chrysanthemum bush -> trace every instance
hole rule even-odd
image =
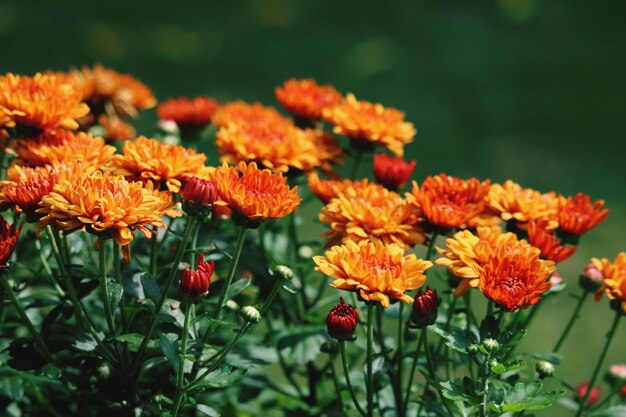
[[[0,135],[3,151],[0,230],[0,408],[8,416],[194,416],[301,415],[424,416],[525,415],[549,407],[566,407],[576,416],[623,416],[626,412],[626,365],[604,363],[626,307],[626,254],[597,254],[578,277],[561,277],[557,264],[573,256],[584,235],[603,222],[609,210],[583,193],[568,196],[526,188],[512,180],[503,182],[415,172],[417,161],[403,159],[417,131],[400,110],[361,100],[310,80],[288,80],[274,92],[285,113],[260,103],[226,102],[208,97],[170,99],[158,105],[159,125],[137,137],[131,120],[158,104],[150,89],[135,78],[98,65],[64,72],[0,76]],[[517,347],[548,297],[562,298],[567,291],[579,299],[567,322],[553,332],[553,350],[521,353]],[[587,299],[605,304],[609,326],[605,340],[584,340],[598,347],[594,358],[560,357],[559,352]],[[584,367],[589,379],[565,382],[561,377],[563,367]],[[559,377],[561,390],[545,390],[543,380]],[[310,226],[326,228],[319,239],[311,239]],[[603,375],[611,391],[601,393],[597,387]]]

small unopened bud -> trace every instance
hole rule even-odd
[[[587,405],[591,406],[595,404],[599,400],[600,396],[600,390],[596,387],[592,387],[587,400]],[[576,387],[576,393],[577,399],[582,399],[586,394],[589,388],[588,382],[583,382]]]
[[[245,320],[253,324],[260,322],[261,318],[260,312],[254,307],[252,306],[245,306],[241,308],[240,313],[241,317]]]
[[[487,363],[488,366],[490,370],[494,370],[500,365],[498,361],[495,359],[490,359]]]
[[[183,202],[182,206],[184,211],[191,216],[202,218],[206,217],[211,213],[212,207],[217,198],[217,190],[215,185],[213,182],[195,177],[193,177],[187,181],[180,192]]]
[[[626,382],[626,364],[620,364],[614,364],[609,367],[607,374],[607,379],[613,384],[620,384]]]
[[[340,297],[340,303],[335,306],[329,313],[327,317],[327,331],[332,338],[339,340],[346,340],[351,339],[354,332],[357,326],[359,313],[357,309],[353,306],[345,303],[343,297]]]
[[[477,344],[473,343],[467,347],[467,352],[471,354],[474,354],[478,352],[479,351],[479,347]]]
[[[556,285],[560,284],[563,282],[563,278],[561,274],[557,271],[555,271],[550,277],[549,281],[553,286]]]
[[[550,362],[545,360],[541,360],[536,364],[535,369],[538,374],[540,379],[543,379],[547,377],[551,377],[554,375],[555,369],[554,365]]]
[[[596,266],[593,262],[587,265],[582,271],[579,278],[579,285],[585,290],[589,292],[596,292],[603,284],[604,280],[604,276],[602,272]]]
[[[239,305],[233,300],[229,300],[227,301],[226,302],[224,306],[229,310],[234,311],[240,310],[239,309]]]
[[[386,188],[394,191],[403,187],[410,178],[416,166],[416,161],[406,161],[400,157],[391,157],[384,153],[375,154],[373,164],[374,174],[377,181]]]
[[[288,281],[292,279],[294,275],[292,269],[287,266],[283,265],[277,265],[272,271],[272,275],[273,275],[283,280]]]
[[[481,345],[487,352],[494,352],[500,349],[500,343],[496,340],[492,338],[488,338],[484,340],[483,341]]]
[[[411,327],[423,329],[424,328],[435,323],[438,313],[438,307],[439,301],[436,290],[428,288],[424,291],[420,290],[415,297],[413,305],[413,310],[411,316]]]
[[[214,262],[205,262],[203,253],[199,258],[198,267],[196,271],[189,268],[185,269],[180,279],[180,288],[183,294],[191,298],[194,302],[198,302],[203,297],[208,294],[212,276],[214,269]]]

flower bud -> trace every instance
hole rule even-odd
[[[287,266],[283,265],[278,265],[272,269],[272,275],[277,277],[285,281],[290,281],[293,277],[294,275],[292,269]]]
[[[554,375],[555,369],[554,365],[550,362],[545,360],[541,360],[536,364],[535,369],[538,374],[540,379],[543,379],[547,377],[551,377]]]
[[[587,405],[591,406],[595,404],[599,400],[600,396],[600,392],[599,388],[593,387],[587,399]],[[576,395],[578,399],[582,399],[586,394],[589,388],[588,382],[580,383],[576,388]]]
[[[579,280],[579,285],[585,290],[589,292],[595,292],[603,285],[604,277],[603,273],[596,267],[594,263],[589,263],[583,270],[580,275]]]
[[[491,371],[495,371],[495,369],[501,364],[495,359],[490,359],[487,363],[487,365]]]
[[[180,193],[183,200],[183,210],[191,216],[202,218],[207,217],[211,211],[213,205],[217,198],[217,190],[215,184],[212,182],[195,177],[193,177],[186,182]]]
[[[254,307],[252,306],[245,306],[241,308],[240,313],[241,317],[245,320],[253,324],[260,322],[261,318],[260,312]]]
[[[232,311],[237,311],[240,309],[238,303],[233,300],[228,300],[224,305],[225,308]]]
[[[374,155],[374,174],[377,181],[386,188],[390,190],[396,190],[402,188],[410,178],[416,165],[416,161],[413,160],[409,162],[400,157],[391,157],[384,153],[381,153]]]
[[[618,393],[619,397],[623,400],[624,399],[626,399],[626,385],[623,385],[620,389]]]
[[[411,326],[413,327],[422,329],[435,323],[438,313],[438,307],[439,301],[436,290],[428,288],[424,291],[420,289],[414,300],[412,313],[411,316]]]
[[[477,344],[473,343],[467,347],[467,352],[470,354],[475,354],[479,351],[479,347]]]
[[[8,266],[8,265],[17,243],[20,231],[19,228],[17,229],[13,226],[8,224],[2,216],[0,216],[0,272]]]
[[[609,367],[607,374],[607,379],[613,384],[622,383],[626,382],[626,364],[614,364]]]
[[[351,305],[345,303],[343,297],[340,297],[340,303],[335,306],[329,313],[327,319],[327,331],[332,338],[340,340],[347,340],[351,338],[357,326],[359,313],[357,309]]]
[[[486,338],[488,339],[484,339],[481,345],[487,352],[494,352],[500,349],[500,343],[496,340],[492,338]]]
[[[196,271],[189,268],[184,270],[180,280],[180,289],[186,296],[191,297],[194,302],[197,302],[202,297],[208,294],[211,278],[214,268],[214,262],[205,262],[203,253],[199,258],[198,267]]]

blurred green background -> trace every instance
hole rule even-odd
[[[573,0],[397,1],[311,1],[285,0],[155,2],[144,0],[110,0],[106,2],[0,0],[0,72],[30,73],[48,69],[59,70],[99,62],[118,71],[131,73],[151,87],[159,99],[206,94],[225,100],[240,98],[274,105],[273,88],[289,77],[313,77],[322,83],[332,83],[342,91],[404,110],[419,132],[414,143],[407,147],[407,156],[418,160],[417,178],[441,172],[462,176],[488,177],[497,182],[510,178],[526,186],[570,194],[580,191],[605,200],[612,211],[607,221],[584,238],[577,254],[562,265],[561,272],[571,284],[559,298],[546,303],[525,347],[549,352],[575,302],[567,293],[577,293],[576,276],[591,256],[612,257],[626,246],[623,234],[626,229],[626,149],[623,122],[626,109],[625,55],[626,2]],[[566,359],[559,376],[574,384],[590,375],[601,341],[613,315],[605,302],[594,305],[590,302],[583,310],[583,323],[576,328],[563,349]],[[607,362],[626,361],[623,325]],[[138,132],[151,134],[156,118],[154,109],[143,113]],[[569,415],[558,407],[542,415]],[[559,386],[559,380],[551,380],[550,386]]]

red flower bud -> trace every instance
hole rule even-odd
[[[587,399],[587,405],[590,406],[596,404],[600,397],[600,391],[598,387],[593,387]],[[580,384],[576,388],[576,394],[578,398],[582,399],[586,394],[589,387],[588,381]]]
[[[200,256],[197,270],[193,270],[189,268],[184,271],[181,277],[180,282],[181,291],[192,298],[196,299],[205,295],[208,294],[211,278],[214,268],[214,262],[205,262],[203,253]]]
[[[428,288],[425,291],[420,289],[414,300],[411,318],[411,326],[417,328],[424,328],[435,323],[438,313],[438,307],[439,301],[436,290]]]
[[[0,216],[0,271],[6,268],[9,261],[14,250],[18,240],[19,232],[14,226],[8,224],[2,216]]]
[[[200,217],[205,217],[210,213],[211,209],[217,198],[217,190],[215,185],[213,182],[197,178],[198,177],[193,177],[188,181],[187,181],[182,189],[181,188],[180,194],[183,199],[183,210],[190,215]]]
[[[603,272],[598,269],[593,262],[587,265],[583,270],[580,275],[579,281],[579,285],[584,289],[590,292],[595,292],[603,285],[604,277]]]
[[[357,326],[359,313],[355,307],[349,304],[345,304],[343,297],[340,297],[340,303],[333,308],[328,315],[327,320],[327,328],[329,335],[333,338],[340,340],[345,340],[350,339]]]
[[[376,180],[386,188],[392,190],[396,190],[403,187],[410,178],[416,165],[416,161],[413,160],[409,162],[400,157],[391,157],[384,153],[381,153],[374,155],[374,172]]]

